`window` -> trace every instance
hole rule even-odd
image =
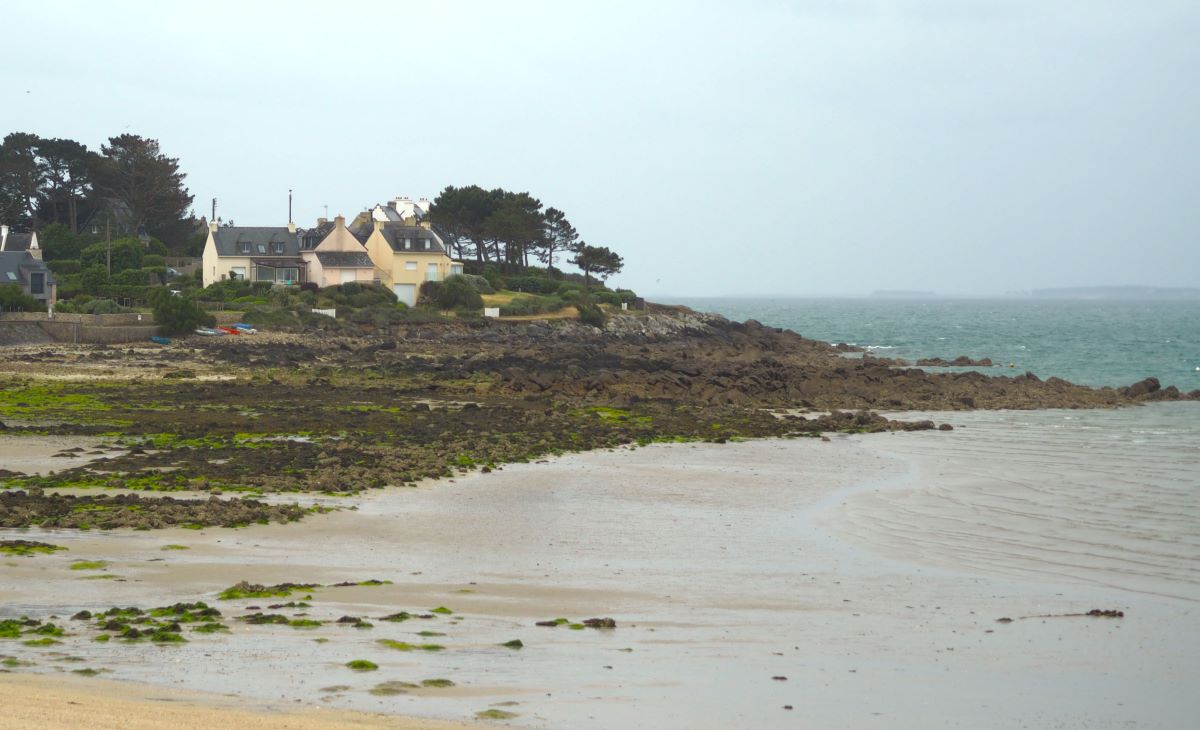
[[[251,250],[251,246],[250,242],[240,242],[239,247],[241,253],[245,254],[249,254]]]
[[[245,267],[232,267],[230,271],[230,279],[240,279],[244,280],[246,277],[246,272]]]
[[[11,271],[6,271],[6,278],[10,281],[17,281],[17,277],[15,273]]]
[[[416,271],[418,267],[417,261],[405,261],[405,269],[409,271]]]
[[[271,244],[272,252],[277,255],[280,255],[284,253],[284,246],[283,242],[274,242]]]
[[[256,245],[256,249],[259,254],[265,254],[267,250],[265,244],[261,243]]]
[[[298,279],[298,268],[283,268],[277,270],[277,280],[288,282],[296,282]]]
[[[440,281],[437,263],[428,263],[426,270],[426,281]]]
[[[428,250],[429,248],[429,240],[427,239],[422,239],[422,246],[421,246],[423,250]]]
[[[407,250],[411,248],[412,246],[412,239],[410,238],[406,238],[404,239],[403,248]]]
[[[463,274],[463,264],[451,264],[450,271],[452,276],[459,275]]]
[[[275,281],[275,269],[271,267],[260,267],[262,266],[256,268],[255,272],[257,281]]]
[[[41,272],[32,272],[30,275],[30,294],[37,295],[44,294],[45,288],[45,274]]]

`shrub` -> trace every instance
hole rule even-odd
[[[420,285],[418,296],[418,305],[431,306],[437,306],[443,286],[443,282],[433,281],[425,281]]]
[[[25,311],[30,312],[45,310],[41,302],[25,292],[19,285],[13,284],[0,285],[0,310],[7,311]]]
[[[521,276],[519,277],[509,277],[508,282],[508,288],[513,291],[525,292],[539,294],[552,294],[558,291],[559,287],[558,283],[544,277],[530,276]]]
[[[599,306],[593,303],[581,303],[576,305],[579,312],[579,320],[584,323],[603,330],[606,323],[606,316]]]
[[[310,281],[307,281],[300,284],[300,289],[303,291],[312,292],[314,293],[319,291],[320,287],[314,282]]]
[[[79,273],[81,270],[81,264],[79,260],[68,259],[60,260],[46,261],[45,264],[55,275],[62,276]]]
[[[164,296],[158,295],[154,298],[158,300],[153,309],[155,319],[162,334],[178,334],[190,332],[201,326],[211,327],[216,323],[213,316],[202,309],[192,300],[181,296],[168,295]]]
[[[127,269],[123,270],[111,277],[109,284],[119,286],[147,286],[150,282],[150,273],[145,269]]]
[[[107,242],[101,242],[86,247],[81,253],[81,266],[85,269],[95,266],[108,267],[110,251],[111,248],[111,269],[114,273],[127,269],[137,269],[142,268],[145,248],[141,241],[135,238],[125,238]]]
[[[563,300],[556,296],[519,295],[515,297],[507,304],[500,307],[500,315],[505,316],[525,316],[557,311],[563,308],[564,304]]]
[[[483,302],[480,295],[463,276],[451,276],[444,281],[437,296],[437,304],[441,309],[446,310],[458,308],[479,309],[483,307]]]
[[[466,274],[462,276],[481,294],[493,294],[495,290],[489,281],[484,276]]]
[[[505,281],[498,269],[495,265],[489,263],[484,268],[481,275],[487,280],[494,290],[498,291],[505,288]]]
[[[148,254],[143,257],[142,264],[142,268],[165,268],[166,266],[165,257],[158,254]]]
[[[109,276],[105,267],[101,265],[94,265],[86,268],[81,272],[80,279],[80,287],[84,293],[97,294],[109,284]]]

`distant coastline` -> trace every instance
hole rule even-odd
[[[1078,299],[1099,299],[1108,300],[1113,299],[1136,300],[1193,300],[1200,299],[1200,288],[1186,287],[1120,286],[1093,286],[1035,289],[1030,293],[1033,298]]]

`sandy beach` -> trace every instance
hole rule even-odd
[[[1124,432],[1125,411],[953,414],[956,431],[747,442],[722,445],[674,444],[582,454],[346,499],[357,508],[309,518],[297,525],[141,532],[6,531],[5,536],[44,540],[70,548],[55,555],[5,559],[0,586],[4,615],[68,616],[77,610],[204,600],[222,608],[232,631],[192,638],[186,645],[96,644],[83,629],[50,648],[0,642],[0,653],[34,663],[18,669],[55,682],[4,677],[6,695],[18,680],[42,691],[90,692],[88,683],[113,679],[213,695],[244,710],[316,707],[460,722],[491,709],[514,715],[502,721],[520,727],[669,728],[1186,727],[1200,706],[1189,686],[1200,671],[1200,590],[1193,451],[1118,439],[1094,449],[1095,439]],[[391,584],[317,589],[303,614],[328,623],[313,629],[249,625],[231,619],[268,600],[215,601],[216,593],[238,581],[332,583],[372,579]],[[556,617],[616,619],[612,630],[534,626]],[[85,580],[69,564],[78,559],[105,561],[105,580]],[[396,611],[424,612],[436,607],[452,612],[397,624],[377,620]],[[441,651],[394,651],[377,641],[438,641]],[[333,622],[342,615],[371,617],[375,628],[363,632]],[[359,657],[378,663],[378,671],[358,675],[342,665]],[[99,678],[56,681],[81,666],[104,671]],[[1093,609],[1122,610],[1124,619],[1077,616]],[[385,696],[371,691],[391,681],[415,685]],[[427,678],[450,678],[454,687],[420,687]],[[1155,412],[1169,422],[1181,404]],[[146,702],[121,710],[149,713]],[[524,649],[500,646],[518,638]]]

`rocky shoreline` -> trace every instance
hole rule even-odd
[[[611,316],[605,332],[576,322],[458,322],[363,330],[359,337],[329,337],[317,332],[184,340],[167,346],[120,347],[52,345],[0,349],[0,433],[73,435],[97,438],[95,461],[41,476],[6,472],[0,484],[12,491],[0,505],[0,524],[153,528],[178,524],[235,525],[264,520],[293,521],[304,513],[247,499],[274,492],[342,494],[451,476],[567,452],[676,440],[720,442],[741,438],[816,436],[826,432],[869,432],[937,428],[936,423],[889,420],[874,411],[1117,407],[1161,400],[1200,399],[1200,391],[1184,394],[1151,378],[1124,388],[1090,388],[1036,375],[991,376],[976,372],[929,373],[873,358],[852,359],[839,347],[750,321],[739,323],[682,308],[652,307],[649,312]],[[143,495],[128,503],[60,495],[62,488],[204,493],[211,499],[187,500]],[[99,455],[101,446],[123,448],[123,453]]]

